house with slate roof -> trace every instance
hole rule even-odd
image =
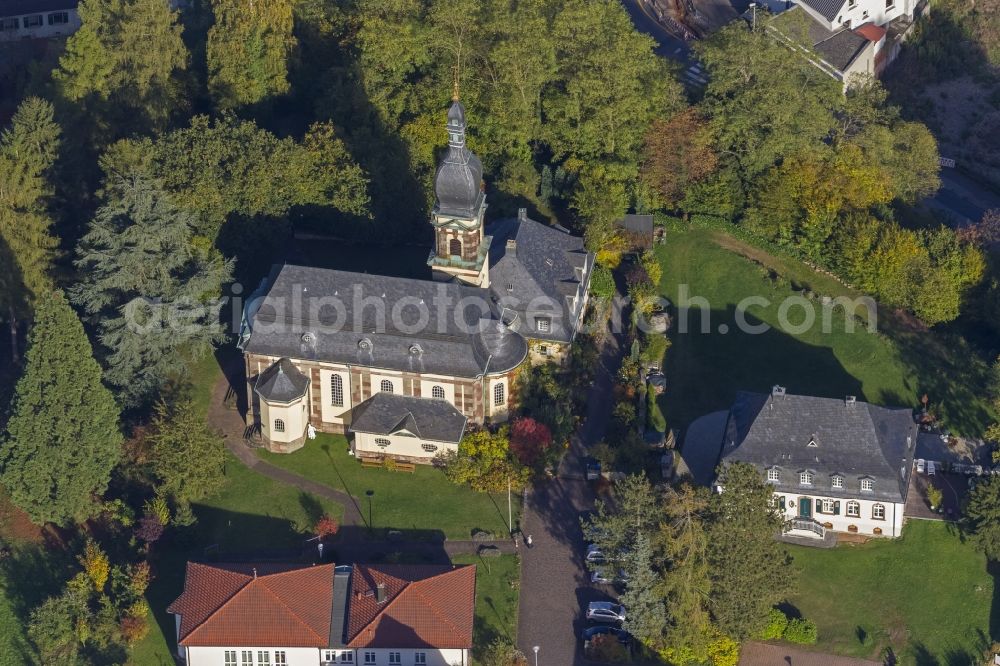
[[[177,653],[188,666],[329,666],[347,664],[362,666],[469,666],[476,590],[474,565],[359,565],[223,564],[188,562],[183,592],[166,610],[175,616]]]
[[[435,176],[436,203],[430,216],[436,239],[428,257],[428,279],[423,280],[285,264],[275,265],[245,305],[239,347],[243,351],[250,403],[247,428],[272,452],[292,452],[306,444],[310,430],[352,434],[352,452],[362,457],[392,457],[406,462],[429,463],[440,453],[456,449],[467,425],[503,422],[508,418],[512,379],[524,362],[564,362],[585,314],[595,256],[584,249],[583,240],[560,228],[531,220],[522,208],[516,218],[501,220],[486,228],[487,205],[480,160],[465,146],[465,110],[456,98],[447,115],[448,148]]]
[[[925,12],[928,4],[927,0],[796,0],[788,11],[782,11],[767,23],[771,32],[794,48],[808,50],[807,56],[812,63],[847,87],[853,74],[865,74],[879,76],[898,55],[902,43],[910,32],[915,20]]]
[[[825,536],[827,531],[894,537],[900,536],[918,429],[911,410],[881,407],[858,401],[853,396],[837,399],[788,394],[783,387],[775,386],[770,394],[740,392],[728,415],[721,455],[721,465],[740,461],[754,465],[774,489],[775,504],[786,521],[786,528],[791,534]]]

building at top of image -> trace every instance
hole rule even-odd
[[[447,117],[448,147],[437,169],[434,185],[436,200],[430,217],[435,239],[429,253],[427,280],[378,275],[385,266],[373,265],[369,274],[283,263],[275,266],[246,305],[239,345],[244,354],[249,400],[248,424],[270,452],[292,452],[307,444],[309,430],[349,434],[354,455],[426,463],[445,450],[455,450],[468,426],[502,422],[508,418],[513,376],[525,362],[564,361],[584,318],[595,255],[586,251],[582,240],[563,229],[534,221],[521,209],[517,217],[487,224],[487,201],[480,159],[466,147],[466,120],[463,105],[455,98]]]
[[[721,465],[738,461],[754,465],[774,489],[774,496],[789,533],[810,537],[824,537],[828,531],[894,537],[901,534],[918,430],[911,409],[881,407],[856,400],[853,396],[840,399],[788,394],[783,387],[775,386],[770,394],[740,392],[729,413],[722,444]]]
[[[0,0],[0,42],[27,39],[37,39],[68,36],[78,30],[81,24],[77,9],[80,0]]]

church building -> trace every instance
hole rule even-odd
[[[349,434],[354,455],[426,463],[445,450],[455,450],[468,426],[502,422],[508,419],[513,377],[524,362],[563,362],[584,318],[594,258],[582,241],[565,230],[529,219],[524,208],[515,217],[486,226],[487,205],[481,162],[466,146],[464,106],[455,98],[447,115],[448,148],[435,175],[436,200],[430,219],[436,237],[428,259],[429,279],[423,280],[285,264],[275,265],[246,305],[239,345],[244,355],[250,405],[247,424],[269,451],[292,452],[306,444],[310,430]]]

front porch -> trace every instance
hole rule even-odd
[[[838,541],[837,533],[814,519],[803,517],[796,517],[787,521],[781,533],[776,535],[776,539],[783,542],[798,545],[821,548],[832,548],[836,546]]]

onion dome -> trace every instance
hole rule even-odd
[[[448,149],[435,175],[436,214],[467,219],[477,218],[484,199],[482,184],[482,164],[478,157],[465,146],[465,109],[457,99],[452,104],[448,112],[447,128],[449,139]]]

